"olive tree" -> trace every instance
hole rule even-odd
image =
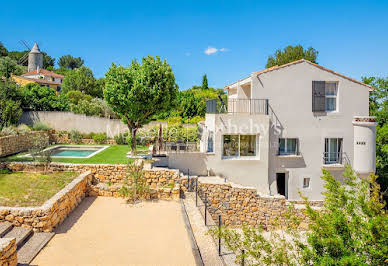
[[[175,82],[175,78],[170,65],[165,61],[157,57],[148,56],[143,58],[141,64],[134,59],[129,67],[117,66],[113,63],[106,75],[104,93],[105,100],[120,117],[127,126],[131,134],[131,149],[132,155],[135,155],[136,147],[136,134],[137,130],[150,121],[152,117],[160,112],[164,112],[168,111],[173,107],[172,103],[176,98],[178,87]]]

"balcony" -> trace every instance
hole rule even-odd
[[[269,106],[268,99],[228,99],[226,103],[220,98],[218,99],[214,99],[206,101],[206,113],[210,113],[217,114],[221,113],[242,114],[263,114],[268,115],[269,111]]]
[[[323,163],[325,167],[339,166],[342,167],[346,164],[350,164],[350,161],[346,153],[342,152],[324,152],[323,155]]]

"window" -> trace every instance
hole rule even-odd
[[[310,188],[310,178],[303,178],[303,185],[302,185],[304,189],[309,188]]]
[[[326,82],[325,85],[325,108],[326,112],[330,112],[338,110],[337,109],[337,82]]]
[[[279,155],[297,155],[298,153],[298,139],[294,138],[280,138],[279,141]]]
[[[340,163],[342,163],[342,138],[326,138],[325,141],[325,149],[324,158],[325,164]]]
[[[223,138],[223,156],[228,157],[237,157],[256,156],[256,136],[254,135],[224,135]]]
[[[214,152],[214,133],[213,131],[209,131],[207,145],[207,152],[210,153]]]

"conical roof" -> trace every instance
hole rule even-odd
[[[30,52],[31,53],[41,53],[40,49],[39,48],[39,47],[36,42],[35,42],[33,47]]]

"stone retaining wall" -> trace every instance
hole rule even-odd
[[[0,265],[5,266],[16,266],[17,264],[17,252],[16,239],[14,238],[0,238]]]
[[[45,202],[42,206],[36,207],[0,207],[0,222],[5,221],[11,222],[15,226],[20,226],[30,228],[37,232],[48,232],[52,231],[54,227],[62,222],[68,215],[81,201],[87,194],[88,188],[88,184],[91,180],[92,176],[90,172],[84,172],[51,198]]]
[[[27,151],[33,147],[34,141],[33,141],[37,136],[41,136],[42,137],[47,141],[47,146],[49,143],[49,138],[48,133],[43,131],[38,131],[40,132],[32,132],[24,134],[19,135],[11,136],[0,137],[0,157],[4,157],[5,156]]]
[[[209,205],[208,209],[214,220],[218,220],[218,215],[221,215],[223,222],[226,226],[238,227],[244,225],[256,226],[261,225],[267,229],[272,228],[273,223],[279,219],[288,210],[287,202],[284,196],[259,196],[255,188],[249,188],[236,185],[232,183],[210,182],[202,182],[200,177],[198,187],[200,197],[204,202],[205,198],[206,193]],[[297,210],[297,215],[305,217],[303,210]],[[302,228],[306,227],[306,223],[302,223]]]
[[[76,143],[70,139],[69,134],[70,133],[61,133],[63,134],[55,133],[50,133],[50,143],[61,144],[78,144],[91,145],[104,144],[115,145],[116,143],[114,139],[108,139],[102,143],[98,143],[92,139],[81,139],[79,143]]]

